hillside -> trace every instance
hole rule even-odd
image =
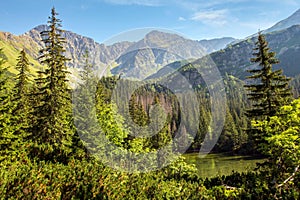
[[[274,69],[283,69],[285,75],[290,77],[294,77],[300,73],[300,69],[299,65],[300,61],[300,25],[296,25],[284,30],[266,34],[266,38],[272,51],[276,51],[277,57],[281,62],[277,65],[274,65]],[[255,47],[256,37],[253,37],[248,39],[229,46],[224,49],[210,54],[209,56],[220,71],[222,75],[230,74],[241,79],[245,79],[249,75],[246,70],[255,67],[250,61],[253,53],[253,48]],[[156,78],[164,76],[174,69],[179,69],[180,72],[184,72],[184,74],[191,73],[188,77],[194,77],[193,72],[189,65],[185,66],[185,62],[181,63],[176,62],[167,66],[166,66],[160,70],[155,74],[152,75],[148,78]],[[197,65],[202,62],[200,58],[199,60],[190,63]]]
[[[112,74],[119,74],[123,72],[124,76],[135,78],[142,79],[154,73],[160,69],[164,66],[169,64],[175,61],[188,59],[193,58],[198,58],[206,55],[206,52],[202,45],[196,41],[186,39],[182,37],[175,34],[166,33],[157,31],[152,31],[146,35],[143,39],[137,42],[128,48],[124,54],[119,57],[116,61],[120,65],[112,70]]]
[[[79,68],[83,66],[84,61],[83,57],[85,50],[88,50],[90,55],[90,61],[94,66],[101,67],[105,66],[110,63],[110,61],[115,59],[127,49],[132,43],[128,42],[117,43],[110,46],[105,46],[104,44],[100,44],[94,41],[93,39],[79,35],[70,31],[65,31],[62,36],[66,38],[66,56],[72,60],[67,63],[68,67]],[[46,30],[47,26],[45,25],[40,25],[20,36],[21,37],[23,36],[32,38],[35,42],[40,48],[43,46],[41,39],[40,32]]]
[[[300,69],[297,63],[300,63],[300,57],[298,56],[300,52],[300,25],[296,25],[281,31],[266,34],[266,38],[269,43],[271,50],[276,52],[277,56],[281,62],[279,65],[274,65],[275,70],[276,69],[280,68],[284,70],[284,74],[292,77],[300,73]],[[247,69],[255,67],[255,66],[251,64],[250,59],[252,56],[254,46],[257,39],[258,38],[254,37],[246,40],[233,45],[228,46],[226,49],[210,54],[211,57],[218,67],[222,73],[228,73],[243,79],[248,75],[246,71]]]
[[[211,53],[217,51],[221,49],[223,49],[229,44],[236,41],[237,40],[231,37],[223,37],[225,38],[221,38],[206,40],[200,40],[199,42],[203,47],[207,53]]]
[[[226,38],[198,41],[186,39],[178,35],[156,31],[149,32],[142,40],[135,42],[121,42],[110,45],[106,45],[98,43],[92,39],[66,30],[63,35],[66,39],[66,56],[72,60],[66,64],[70,68],[81,68],[83,65],[83,55],[86,49],[88,50],[90,55],[90,61],[95,67],[103,69],[109,66],[108,71],[117,66],[119,67],[111,71],[114,74],[125,73],[125,74],[131,71],[128,75],[133,74],[141,74],[139,78],[155,72],[165,65],[166,65],[176,60],[186,58],[197,58],[212,51],[217,50],[234,40],[231,38]],[[9,59],[9,64],[14,66],[17,53],[20,49],[25,48],[26,52],[30,55],[30,59],[35,67],[40,67],[40,65],[37,61],[39,50],[43,47],[43,43],[41,41],[40,32],[46,30],[46,25],[40,25],[25,33],[19,36],[14,35],[10,33],[1,32],[0,41],[5,53]],[[140,73],[135,73],[137,69]]]
[[[0,48],[3,48],[5,54],[8,59],[6,65],[10,67],[9,69],[10,71],[15,73],[16,72],[13,66],[15,66],[17,62],[17,59],[19,55],[19,53],[22,49],[26,49],[25,50],[28,55],[28,58],[31,64],[31,70],[35,71],[37,69],[41,67],[40,63],[35,59],[38,57],[39,46],[29,37],[25,36],[14,36],[13,34],[5,32],[0,32]]]

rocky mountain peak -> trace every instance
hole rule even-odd
[[[208,53],[204,47],[198,41],[187,39],[174,33],[153,30],[144,36],[144,38],[136,42],[120,42],[108,45],[98,43],[91,38],[80,35],[70,31],[65,31],[62,35],[66,40],[65,49],[66,47],[66,56],[71,59],[67,64],[68,67],[73,68],[81,68],[84,64],[84,58],[83,56],[86,50],[89,52],[90,58],[90,63],[97,68],[110,70],[114,74],[124,73],[125,74],[142,74],[138,77],[147,76],[155,72],[164,66],[175,61],[193,58],[199,58]],[[39,50],[43,48],[44,44],[39,33],[48,29],[47,25],[42,24],[37,26],[29,31],[18,37],[27,38],[23,41],[30,41],[31,49],[35,49],[31,55],[34,59],[37,59],[39,55]],[[213,49],[217,49],[216,45],[219,41],[213,41],[214,44],[210,44],[210,40],[205,42]]]
[[[48,29],[48,26],[44,24],[40,24],[42,25],[39,25],[35,27],[31,30],[28,32],[32,31],[35,31],[40,32],[44,31]]]
[[[146,35],[144,39],[146,40],[153,41],[165,41],[163,42],[174,40],[174,39],[177,40],[181,40],[185,39],[181,36],[177,34],[173,33],[169,33],[156,30],[155,30],[153,31],[152,31],[147,34]]]

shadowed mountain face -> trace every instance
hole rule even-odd
[[[273,65],[274,69],[283,69],[284,74],[290,77],[294,77],[300,73],[300,25],[296,25],[284,30],[266,34],[266,38],[269,43],[271,50],[276,52],[277,56],[281,62],[277,65]],[[222,50],[209,54],[210,57],[214,63],[214,64],[220,71],[222,75],[229,74],[235,76],[241,79],[245,79],[249,74],[245,71],[254,67],[257,67],[250,62],[250,60],[253,56],[254,51],[253,50],[257,37],[253,37],[246,40],[237,43],[232,45],[228,45],[228,47]],[[195,77],[197,76],[192,74],[196,71],[194,71],[189,67],[187,67],[185,62],[174,62],[163,68],[156,73],[151,75],[149,78],[157,78],[165,76],[171,73],[171,69],[175,69],[180,71],[184,71],[187,77]],[[191,61],[192,65],[194,63],[201,62],[201,58],[197,61]]]
[[[236,39],[229,37],[223,37],[225,38],[220,38],[208,40],[200,40],[199,42],[203,48],[204,48],[207,53],[211,53],[217,51],[221,49],[223,49],[229,44],[235,41],[236,41]]]
[[[266,38],[272,51],[276,51],[277,57],[281,62],[273,67],[276,69],[280,68],[283,69],[285,75],[292,77],[300,73],[300,68],[298,63],[300,63],[300,25],[296,25],[281,31],[266,34]],[[249,74],[245,71],[256,66],[250,62],[250,58],[254,56],[252,55],[254,52],[253,50],[257,37],[253,37],[238,43],[231,46],[230,45],[225,49],[211,54],[210,56],[214,61],[221,72],[222,73],[228,73],[243,79]]]

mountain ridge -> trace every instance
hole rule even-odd
[[[300,59],[300,25],[295,25],[283,30],[269,33],[265,35],[266,39],[269,44],[270,50],[275,52],[277,57],[280,61],[280,63],[276,65],[273,65],[274,69],[283,69],[284,74],[290,77],[294,77],[300,74],[300,65],[299,67]],[[253,56],[255,44],[257,40],[257,37],[253,37],[230,46],[224,49],[213,53],[209,55],[210,59],[214,62],[214,64],[219,70],[224,77],[227,74],[232,75],[244,81],[248,75],[247,70],[255,68],[258,65],[251,63],[250,60]],[[198,59],[197,61],[191,62],[189,64],[178,67],[175,62],[176,69],[181,73],[185,74],[185,77],[199,77],[198,72],[189,67],[189,65],[195,63],[194,65],[197,65],[197,63],[202,63],[202,59]],[[150,76],[157,78],[165,76],[176,76],[165,73],[164,75],[161,71],[170,72],[163,68],[161,70]],[[197,80],[192,80],[192,82],[197,82]],[[202,71],[199,68],[198,71]],[[207,58],[203,58],[204,60]]]
[[[70,68],[81,68],[84,64],[84,60],[83,56],[85,51],[88,50],[90,58],[90,63],[98,68],[109,70],[119,66],[120,67],[111,72],[114,74],[122,73],[122,70],[115,70],[117,69],[121,69],[124,64],[131,66],[129,70],[133,69],[132,74],[137,73],[133,67],[140,66],[143,61],[141,60],[149,59],[153,59],[154,62],[150,61],[145,63],[150,65],[148,67],[144,67],[145,72],[144,73],[145,76],[153,73],[161,67],[170,63],[180,58],[182,59],[189,58],[198,58],[216,49],[220,48],[217,41],[222,41],[223,38],[208,40],[197,41],[188,39],[176,34],[163,32],[155,30],[146,34],[144,38],[136,42],[123,41],[109,45],[101,44],[92,39],[70,31],[64,31],[62,36],[66,38],[66,56],[72,60],[66,64]],[[28,38],[32,42],[30,49],[34,49],[34,51],[29,51],[30,55],[37,60],[39,53],[37,51],[45,46],[41,40],[40,32],[47,30],[47,25],[39,25],[21,35],[13,37]],[[135,51],[140,51],[134,55],[140,55],[140,57],[132,58],[127,57]],[[224,38],[225,41],[221,43],[223,44],[234,39]],[[149,47],[148,51],[140,52]],[[158,52],[158,48],[163,51]],[[209,44],[211,40],[213,44]],[[150,52],[149,49],[153,49]],[[205,43],[204,45],[200,43]]]
[[[300,24],[300,9],[299,9],[296,11],[291,15],[287,18],[283,20],[280,21],[273,26],[265,30],[264,33],[271,33],[269,32],[279,31],[290,27],[294,25]]]
[[[90,55],[90,63],[97,68],[101,68],[107,70],[107,74],[124,74],[129,77],[135,74],[139,74],[137,78],[143,78],[156,73],[165,66],[170,66],[171,63],[179,60],[183,60],[198,59],[210,52],[210,55],[215,61],[221,71],[230,73],[242,78],[245,77],[245,70],[240,70],[253,67],[249,61],[255,41],[255,36],[253,35],[243,40],[239,41],[229,37],[219,38],[208,40],[191,40],[173,33],[167,33],[155,30],[145,35],[141,40],[134,42],[128,42],[124,41],[110,45],[100,44],[91,38],[80,35],[70,31],[66,31],[62,34],[66,39],[66,56],[72,60],[66,65],[70,68],[80,69],[84,64],[84,60],[83,55],[87,49]],[[270,45],[277,53],[283,64],[289,67],[295,68],[296,62],[298,62],[297,55],[299,46],[298,43],[298,26],[292,26],[300,22],[300,8],[289,17],[279,22],[275,25],[267,30],[276,30],[267,34],[267,40],[270,40]],[[1,32],[0,42],[9,47],[9,55],[13,51],[25,48],[37,65],[38,61],[39,51],[43,46],[41,39],[40,32],[47,29],[47,25],[40,25],[18,36],[8,33]],[[288,74],[292,74],[291,70],[288,70]],[[176,68],[179,66],[177,62]],[[288,28],[284,27],[291,26]]]

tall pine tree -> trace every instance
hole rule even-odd
[[[0,48],[0,162],[2,162],[9,155],[10,155],[11,150],[12,142],[15,138],[12,133],[12,128],[11,123],[12,119],[11,108],[12,107],[11,100],[11,96],[12,96],[10,91],[7,67],[3,66],[7,62],[7,58],[4,53],[2,48]]]
[[[7,68],[3,65],[7,62],[7,58],[4,53],[2,48],[0,48],[0,115],[0,133],[3,133],[6,128],[7,128],[6,124],[8,123],[7,121],[7,117],[5,116],[7,112],[8,107],[7,104],[9,101],[9,96],[7,93],[8,91],[7,86],[8,88],[7,79],[8,81],[7,74]]]
[[[36,145],[32,152],[33,156],[37,156],[42,159],[54,161],[65,161],[71,151],[72,139],[74,132],[72,123],[71,100],[70,90],[68,86],[67,72],[67,68],[65,64],[68,60],[65,56],[65,47],[64,49],[65,40],[62,36],[63,31],[61,28],[61,20],[57,18],[58,13],[56,13],[55,8],[52,8],[51,15],[48,22],[48,30],[41,32],[42,41],[44,42],[45,46],[40,52],[41,54],[40,58],[41,62],[46,67],[45,71],[41,71],[42,76],[36,80],[39,86],[36,95],[40,102],[35,108],[34,112],[36,119],[33,131],[33,140]]]
[[[283,75],[281,70],[277,70],[273,71],[272,66],[274,64],[278,64],[279,60],[275,56],[275,52],[270,52],[270,49],[264,35],[259,32],[258,36],[258,40],[256,43],[256,48],[254,48],[255,53],[252,54],[256,57],[251,59],[251,62],[259,64],[258,68],[247,71],[253,75],[246,77],[252,82],[244,86],[248,92],[247,96],[252,103],[252,108],[246,110],[246,116],[251,119],[260,120],[270,120],[270,117],[275,115],[279,108],[287,103],[291,97],[291,93],[289,87],[289,81],[290,79]],[[248,133],[250,145],[252,146],[254,151],[259,150],[258,146],[261,144],[266,143],[265,138],[265,133],[259,130],[254,127],[250,127],[247,131]]]
[[[14,134],[20,134],[26,132],[27,132],[28,129],[30,124],[29,119],[29,113],[31,108],[30,101],[29,93],[30,79],[29,80],[30,75],[29,66],[30,64],[26,54],[25,50],[22,50],[17,60],[17,63],[16,68],[18,72],[17,76],[16,77],[16,83],[14,89],[14,95],[13,100],[14,104],[14,108],[12,112],[14,116],[14,122],[13,122],[16,129]]]
[[[291,94],[288,83],[290,79],[283,75],[281,69],[273,71],[272,66],[274,64],[278,64],[279,60],[275,56],[275,52],[270,52],[270,49],[264,35],[259,33],[258,37],[258,41],[256,43],[255,53],[253,54],[255,57],[251,59],[251,62],[260,64],[258,68],[247,71],[253,75],[246,77],[250,80],[252,80],[250,84],[246,85],[245,86],[248,91],[248,97],[252,102],[252,108],[247,110],[246,115],[251,118],[262,119],[270,117],[275,115],[278,108],[287,103],[291,96]]]
[[[86,151],[81,150],[87,150],[83,147],[85,147],[91,152],[97,151],[97,136],[100,134],[98,120],[96,116],[96,99],[97,78],[93,71],[93,68],[89,61],[89,52],[86,50],[83,56],[85,61],[82,71],[80,71],[80,77],[81,81],[76,88],[73,93],[73,104],[74,122],[76,127],[76,131],[77,135],[74,141],[74,147],[80,147],[77,150],[77,154],[81,152],[81,155],[86,156]]]
[[[19,158],[24,156],[18,153],[26,149],[21,146],[27,145],[23,142],[26,142],[29,135],[29,127],[31,124],[31,118],[30,113],[31,107],[29,93],[30,80],[29,78],[30,74],[29,69],[29,61],[27,57],[26,52],[22,50],[17,60],[16,69],[18,72],[15,78],[15,85],[13,89],[13,92],[10,106],[11,110],[10,133],[10,144],[7,150],[9,153],[11,158]]]

